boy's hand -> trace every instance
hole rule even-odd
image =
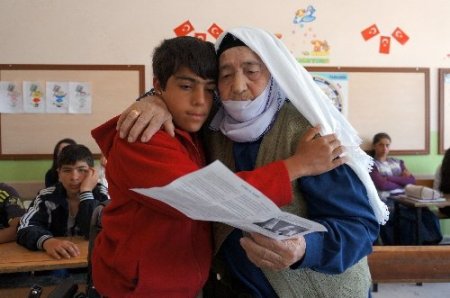
[[[54,258],[59,260],[63,258],[68,259],[72,258],[70,257],[75,257],[80,255],[80,251],[77,245],[74,243],[70,241],[65,240],[61,240],[54,238],[50,238],[43,243],[43,247],[47,254]]]
[[[86,176],[84,179],[81,183],[80,188],[80,192],[91,191],[94,189],[98,182],[98,173],[96,169],[94,168],[89,168]]]

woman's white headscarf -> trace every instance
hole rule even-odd
[[[369,173],[374,161],[360,148],[361,140],[358,136],[357,132],[338,110],[334,106],[325,94],[314,81],[311,76],[295,59],[288,49],[276,36],[258,28],[239,27],[222,33],[216,43],[216,51],[228,32],[238,38],[260,57],[286,96],[303,116],[314,126],[321,124],[321,135],[335,133],[345,148],[345,153],[348,159],[347,163],[357,175],[366,188],[370,203],[379,222],[383,224],[388,220],[389,214],[387,207],[380,199]]]

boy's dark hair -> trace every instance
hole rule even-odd
[[[64,138],[57,142],[57,143],[54,148],[53,155],[53,159],[51,168],[54,170],[58,169],[57,168],[57,162],[59,150],[58,150],[61,144],[66,143],[70,145],[72,144],[76,144],[76,141],[70,138]]]
[[[194,37],[188,36],[183,36],[170,39],[166,39],[154,50],[152,63],[153,73],[154,77],[158,79],[164,91],[165,90],[167,82],[170,76],[177,72],[181,66],[185,66],[194,72],[195,74],[204,79],[212,79],[217,82],[218,70],[217,57],[214,49],[214,45],[210,42],[204,41]]]
[[[94,167],[94,159],[92,154],[90,150],[86,146],[79,144],[72,144],[64,147],[58,157],[57,161],[57,165],[58,169],[65,165],[73,165],[79,161],[83,161],[87,163],[90,167]]]

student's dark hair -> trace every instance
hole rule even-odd
[[[439,190],[445,194],[450,194],[450,148],[446,150],[442,163],[441,168],[441,180],[439,188]]]
[[[72,144],[74,145],[69,145],[63,148],[57,159],[57,168],[60,168],[65,165],[73,165],[79,161],[83,161],[87,163],[89,167],[94,167],[94,158],[90,150],[86,146],[79,144]]]
[[[372,140],[372,146],[373,146],[379,142],[383,139],[387,139],[390,141],[391,141],[391,137],[386,133],[385,132],[381,132],[376,134],[375,134]],[[375,151],[376,150],[372,149],[368,151],[367,150],[367,154],[371,156],[371,157],[375,157]]]
[[[183,36],[170,39],[166,39],[154,50],[152,62],[153,74],[159,81],[164,91],[168,80],[168,78],[178,71],[180,67],[184,66],[188,68],[197,75],[204,79],[212,79],[217,82],[218,72],[218,68],[217,57],[214,49],[214,45],[210,42],[204,41],[194,37],[188,36]]]
[[[66,143],[70,145],[76,144],[76,141],[70,138],[64,138],[57,142],[54,148],[53,155],[53,159],[51,169],[56,170],[57,168],[58,150],[61,144]]]

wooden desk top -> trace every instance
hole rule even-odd
[[[421,207],[429,207],[433,206],[441,208],[442,207],[450,206],[450,195],[446,194],[445,196],[444,194],[445,201],[439,201],[435,202],[431,201],[429,202],[425,202],[421,201],[421,202],[411,199],[406,196],[400,196],[392,197],[392,199],[402,204],[412,207],[420,208]]]
[[[79,237],[67,237],[65,238],[58,238],[69,240],[78,245],[80,249],[80,256],[74,258],[57,260],[53,258],[43,251],[31,251],[21,246],[14,242],[0,244],[0,273],[24,272],[50,270],[68,268],[72,268],[87,267],[88,263],[87,256],[88,258],[88,246],[89,242],[83,238]]]

